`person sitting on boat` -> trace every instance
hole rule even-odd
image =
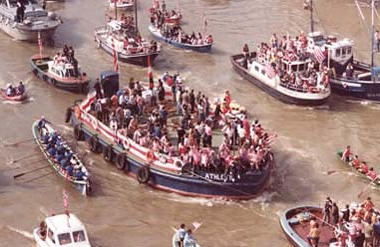
[[[16,91],[17,96],[18,95],[23,95],[25,91],[25,88],[22,82],[23,81],[20,81]]]
[[[197,245],[197,241],[192,235],[192,230],[190,229],[188,229],[184,238],[183,242],[183,246],[186,247],[196,247]]]
[[[351,153],[350,146],[348,145],[342,155],[341,159],[345,162],[349,162],[350,160]]]
[[[354,158],[351,163],[351,166],[357,169],[361,168],[360,167],[360,161],[357,154],[356,156],[355,154]]]
[[[13,84],[7,84],[6,93],[7,96],[11,97],[15,95],[15,90],[13,86],[11,85]]]
[[[377,176],[376,172],[375,172],[373,167],[370,167],[368,173],[366,173],[367,177],[368,177],[372,180],[374,180],[378,177]]]
[[[360,172],[364,174],[367,174],[369,170],[367,163],[364,161],[363,161],[359,169],[357,170]]]
[[[77,163],[77,164],[74,168],[74,175],[77,180],[86,180],[87,178],[86,170],[85,169],[81,164]]]

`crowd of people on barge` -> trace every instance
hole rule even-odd
[[[48,121],[42,116],[38,123],[38,129],[41,136],[41,142],[50,158],[51,158],[60,166],[60,170],[68,177],[72,177],[77,180],[85,180],[89,177],[87,170],[75,156],[74,152],[68,146],[65,141],[63,141],[60,135],[57,131],[49,132],[45,125]],[[45,131],[42,130],[45,129]]]
[[[159,2],[160,1],[154,1],[154,5],[150,10],[151,19],[151,23],[153,23],[153,21],[155,21],[159,28],[165,24],[167,19],[177,20],[182,18],[182,16],[180,12],[179,11],[171,10],[172,11],[167,10],[165,1],[162,1],[161,6]]]
[[[309,242],[310,246],[318,246],[320,235],[326,233],[320,229],[325,225],[334,229],[334,237],[329,242],[335,244],[329,246],[344,247],[348,246],[359,247],[380,247],[380,211],[375,210],[375,206],[370,196],[360,204],[354,203],[350,205],[346,204],[343,209],[339,210],[337,203],[332,201],[331,197],[327,197],[323,209],[323,220],[313,215],[311,216],[310,225],[310,232],[307,238]]]
[[[323,61],[314,60],[314,55],[307,50],[308,42],[306,37],[301,31],[300,35],[295,37],[294,39],[289,36],[285,35],[280,39],[277,36],[275,32],[270,39],[269,43],[262,42],[257,46],[256,57],[257,61],[262,64],[271,66],[271,69],[275,75],[278,75],[283,85],[308,91],[312,91],[319,88],[326,88],[329,81],[328,74],[329,72]],[[250,68],[251,54],[248,46],[246,43],[243,48],[243,54],[246,60],[246,64],[245,67],[252,70],[254,68]],[[299,71],[293,71],[291,67],[291,63],[296,61],[304,62],[302,63],[308,68],[299,69]],[[282,65],[285,61],[286,66]]]
[[[375,171],[373,167],[368,165],[366,161],[360,161],[359,157],[358,155],[354,155],[351,153],[351,149],[349,145],[348,145],[342,154],[342,156],[341,158],[343,161],[348,163],[359,172],[367,176],[369,179],[378,181],[378,176]]]
[[[250,124],[245,110],[232,102],[230,93],[226,91],[222,102],[216,101],[213,107],[208,98],[201,92],[196,93],[183,86],[182,79],[178,73],[172,76],[167,73],[158,82],[155,87],[152,79],[147,90],[137,81],[131,78],[128,87],[120,90],[109,99],[103,97],[99,80],[96,84],[97,99],[92,106],[92,112],[97,119],[108,125],[111,129],[127,136],[137,143],[155,152],[178,158],[175,164],[179,167],[192,172],[209,171],[240,175],[246,171],[260,170],[268,158],[269,144],[274,137],[265,132],[258,120]],[[213,145],[213,132],[214,128],[221,128],[223,133],[223,141],[218,150]],[[172,143],[169,130],[171,128],[177,132],[177,143]],[[166,97],[166,91],[170,91],[170,86],[173,96],[171,100]],[[174,115],[172,121],[168,122],[169,114]]]
[[[6,91],[6,95],[9,97],[19,96],[24,94],[25,92],[25,87],[22,81],[20,81],[18,86],[15,86],[11,84],[12,83],[7,84]]]

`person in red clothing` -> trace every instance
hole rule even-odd
[[[351,153],[350,146],[348,145],[342,155],[341,159],[346,162],[349,162],[350,161],[350,157]]]
[[[371,199],[371,197],[367,197],[367,199],[360,205],[365,206],[363,207],[367,210],[365,211],[369,211],[374,208],[374,205]]]
[[[351,163],[352,167],[357,168],[355,169],[359,169],[360,165],[360,161],[357,154],[356,156],[355,154],[355,156],[352,162]]]
[[[226,103],[227,107],[228,109],[229,107],[232,99],[229,91],[230,90],[226,90],[225,92],[224,99]]]
[[[368,166],[365,161],[363,161],[359,169],[358,169],[361,173],[366,174],[367,174],[369,170]]]
[[[367,176],[368,177],[372,179],[373,180],[374,180],[378,177],[377,176],[376,172],[375,172],[373,167],[370,167],[368,173],[366,174]]]

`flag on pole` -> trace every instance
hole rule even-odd
[[[319,63],[321,64],[326,58],[324,53],[321,48],[322,47],[316,46],[314,46],[314,49],[313,54],[315,58],[318,62]]]
[[[43,46],[41,38],[40,31],[38,31],[38,39],[39,51],[40,59],[42,59],[42,56]]]
[[[66,190],[63,190],[63,205],[65,213],[69,216],[69,198],[67,193]]]
[[[118,72],[118,62],[117,51],[116,51],[114,39],[113,38],[111,39],[112,43],[113,54],[114,60],[114,71],[117,72]]]

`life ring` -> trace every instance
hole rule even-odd
[[[153,151],[148,151],[146,155],[146,156],[148,163],[150,163],[154,161],[155,157]]]
[[[116,167],[120,170],[122,170],[129,171],[130,167],[130,166],[125,153],[120,153],[117,155],[116,162]]]
[[[68,123],[70,121],[72,112],[72,110],[69,106],[69,108],[67,108],[65,118],[65,123]]]
[[[104,160],[108,162],[112,162],[113,156],[113,152],[112,147],[113,146],[109,145],[104,148],[103,149],[103,156]]]
[[[95,153],[98,152],[99,148],[99,144],[100,146],[98,139],[99,138],[95,135],[91,137],[89,141],[90,149],[91,151]]]
[[[130,147],[130,142],[126,140],[123,141],[123,146],[125,150],[129,151]]]
[[[149,182],[150,178],[150,170],[148,166],[143,166],[139,168],[136,175],[137,175],[137,179],[139,183],[145,183]]]
[[[77,141],[83,141],[84,139],[84,134],[79,124],[76,124],[74,127],[74,136]]]
[[[57,83],[56,79],[53,78],[51,81],[51,84],[56,87]]]
[[[96,48],[98,48],[99,49],[101,45],[101,43],[100,39],[96,38],[95,40],[96,44]]]

